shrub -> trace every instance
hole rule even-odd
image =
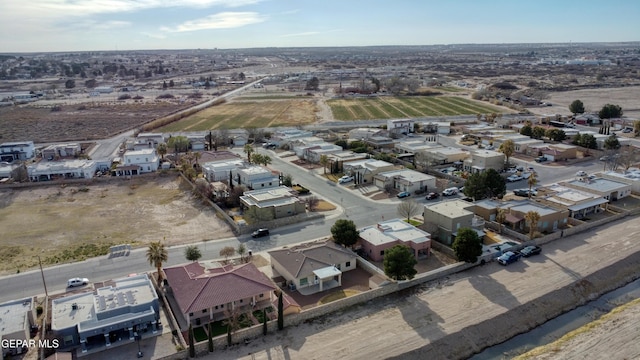
[[[118,100],[124,100],[131,99],[131,95],[127,94],[123,94],[118,97]]]
[[[156,99],[171,99],[175,98],[175,96],[171,94],[162,94],[158,96],[157,95]]]

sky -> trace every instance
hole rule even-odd
[[[640,40],[640,1],[634,0],[410,0],[199,0],[0,0],[0,53],[28,52],[167,49],[229,49],[263,47],[305,47],[511,43],[623,42]]]

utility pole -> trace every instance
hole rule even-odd
[[[39,261],[39,265],[41,273],[43,283],[44,287],[45,293],[46,298],[48,298],[48,293],[46,285],[46,283],[42,266],[41,259],[39,255],[37,255]]]

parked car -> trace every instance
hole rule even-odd
[[[575,173],[576,177],[582,177],[587,176],[587,173],[584,171],[579,171]]]
[[[458,194],[459,190],[457,187],[450,187],[452,188],[448,188],[443,191],[443,196],[452,196]]]
[[[514,195],[518,196],[527,197],[529,196],[529,189],[517,189],[513,191]],[[533,189],[531,191],[531,195],[533,196],[537,196],[537,190]]]
[[[342,184],[350,182],[354,180],[354,178],[355,177],[346,175],[339,178],[338,183]]]
[[[521,176],[517,175],[513,174],[515,175],[511,175],[505,179],[509,182],[515,182],[525,179]]]
[[[532,246],[527,246],[520,251],[520,254],[524,257],[529,257],[533,255],[536,255],[541,253],[541,248],[537,246],[531,245]]]
[[[410,192],[404,191],[397,194],[398,199],[399,198],[403,198],[408,197],[411,195]]]
[[[86,278],[73,278],[68,280],[67,285],[69,287],[73,287],[87,285],[89,282],[90,281]]]
[[[498,263],[505,266],[517,261],[518,261],[521,256],[521,254],[517,252],[507,251],[497,259]]]
[[[535,161],[539,163],[544,162],[548,160],[545,156],[540,156],[535,159]]]
[[[427,200],[431,200],[436,199],[439,197],[439,194],[434,192],[430,192],[430,193],[426,195],[425,199]]]
[[[265,228],[260,228],[251,233],[252,238],[255,238],[267,236],[269,235],[269,230]]]

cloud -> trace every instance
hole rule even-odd
[[[267,17],[254,12],[221,12],[223,13],[214,14],[203,18],[187,21],[175,27],[162,27],[161,30],[167,32],[184,32],[215,29],[222,29],[243,27],[244,26],[265,21]]]
[[[316,31],[309,31],[311,32],[307,32],[288,34],[282,35],[279,37],[295,37],[310,36],[320,34],[320,32]]]
[[[168,37],[162,33],[157,33],[141,32],[142,35],[146,37],[157,39],[165,39]]]

